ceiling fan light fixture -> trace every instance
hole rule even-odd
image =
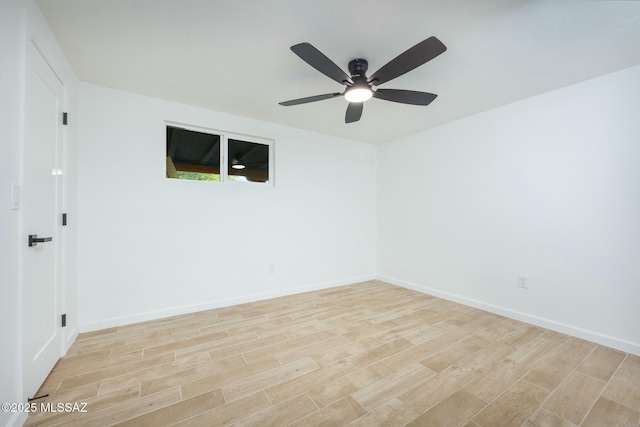
[[[371,98],[373,94],[372,90],[369,86],[365,84],[366,85],[355,85],[347,89],[345,93],[345,97],[347,101],[352,102],[363,102]]]

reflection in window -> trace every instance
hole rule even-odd
[[[228,139],[228,161],[227,177],[229,181],[269,182],[269,145],[264,144],[233,139]]]
[[[210,134],[175,127],[167,126],[166,131],[166,177],[171,178],[208,181],[220,181],[220,177],[221,139],[220,135]]]

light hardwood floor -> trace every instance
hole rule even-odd
[[[106,426],[218,426],[466,426],[640,426],[640,358],[588,342],[486,312],[377,281],[357,284],[81,334],[65,357],[60,360],[39,392],[51,395],[43,402],[86,403],[86,413],[32,413],[25,425]]]

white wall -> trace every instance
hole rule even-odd
[[[376,146],[284,127],[82,83],[80,93],[79,212],[79,302],[82,330],[89,330],[185,312],[369,279],[376,275]],[[275,188],[165,179],[165,120],[275,139]],[[269,273],[269,264],[275,264],[275,273]]]
[[[634,67],[473,116],[379,147],[378,206],[379,242],[378,268],[380,276],[388,281],[449,298],[640,354],[640,95],[640,67]],[[516,275],[527,276],[530,289],[518,289]]]
[[[2,154],[0,158],[0,322],[3,326],[0,330],[0,402],[21,402],[21,345],[19,324],[16,320],[21,318],[21,311],[19,307],[20,273],[20,238],[19,229],[21,216],[19,211],[10,209],[11,183],[20,183],[21,145],[21,126],[22,114],[21,109],[24,74],[24,44],[26,21],[26,14],[18,0],[0,1],[0,82],[0,129],[2,129]],[[9,425],[15,414],[0,412],[0,425]]]
[[[22,383],[22,263],[26,242],[22,222],[23,210],[11,210],[11,184],[22,185],[23,141],[24,129],[25,53],[27,45],[33,37],[65,85],[67,110],[75,116],[77,106],[76,97],[76,78],[34,2],[30,0],[5,0],[0,3],[0,128],[2,132],[2,153],[0,160],[0,320],[3,327],[0,333],[0,402],[26,402]],[[61,345],[63,353],[77,332],[75,262],[75,229],[71,226],[66,233],[64,250],[66,255],[64,307],[67,311],[69,322],[63,333],[66,339]],[[63,188],[65,205],[73,216],[76,206],[76,177],[74,165],[77,140],[75,124],[66,128],[63,144],[65,171]],[[19,424],[26,418],[26,414],[0,412],[0,426]]]

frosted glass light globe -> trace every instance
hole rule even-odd
[[[364,102],[372,97],[372,93],[371,89],[367,86],[363,87],[357,87],[353,86],[355,87],[350,88],[346,91],[345,96],[346,100],[350,102]]]

